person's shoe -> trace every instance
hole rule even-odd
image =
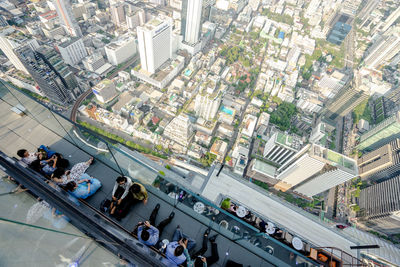
[[[171,212],[169,216],[169,219],[172,220],[174,218],[175,214],[174,212]],[[178,227],[176,228],[179,228],[179,224]]]
[[[157,211],[160,209],[160,204],[159,203],[155,206],[154,210]]]
[[[180,229],[180,225],[177,225],[176,229]]]
[[[212,243],[214,243],[218,235],[219,234],[215,234],[215,235],[209,238],[209,241]]]

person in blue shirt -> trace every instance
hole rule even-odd
[[[187,257],[184,252],[186,251],[188,256],[190,251],[195,247],[196,243],[196,241],[192,239],[183,233],[178,224],[178,226],[173,235],[172,242],[171,242],[167,245],[165,253],[167,258],[170,262],[174,264],[179,265],[186,261]]]
[[[70,192],[71,195],[77,198],[84,199],[85,199],[94,194],[101,186],[101,182],[98,180],[94,178],[87,178],[89,179],[84,179],[77,181],[78,182],[72,181],[68,182],[65,186],[65,189]]]
[[[139,222],[139,223],[136,227],[133,233],[136,234],[140,242],[144,244],[149,246],[153,246],[156,245],[165,227],[171,222],[174,217],[175,213],[173,212],[170,213],[169,217],[160,222],[157,227],[154,227],[156,220],[157,215],[160,208],[160,204],[157,204],[153,210],[150,216],[149,221],[143,222],[145,223]]]

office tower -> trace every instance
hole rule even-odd
[[[71,35],[69,36],[79,37],[82,35],[81,30],[74,17],[71,6],[70,0],[53,0],[53,3],[55,7],[61,24],[65,30],[67,34]]]
[[[381,183],[376,184],[361,190],[359,200],[360,211],[357,216],[359,220],[369,227],[388,234],[398,234],[400,230],[400,176],[397,176]]]
[[[106,62],[104,58],[100,52],[95,52],[95,53],[89,56],[82,60],[82,62],[86,69],[90,71],[95,72],[106,64]],[[110,67],[112,66],[108,64]]]
[[[111,17],[114,24],[119,27],[124,23],[126,22],[126,16],[125,12],[126,6],[124,3],[118,3],[114,5],[113,5],[110,7]]]
[[[201,22],[201,16],[202,10],[203,0],[183,0],[182,14],[181,25],[181,33],[183,36],[186,43],[193,45],[197,43],[199,39]]]
[[[146,71],[151,74],[155,73],[158,68],[170,58],[172,57],[171,52],[171,38],[172,24],[170,19],[164,19],[160,17],[157,17],[147,23],[143,26],[137,27],[138,42],[139,48],[140,57],[141,65],[142,70]]]
[[[130,11],[127,13],[126,18],[126,22],[129,29],[136,29],[137,26],[141,26],[145,24],[146,20],[146,16],[145,11],[141,8],[139,8],[132,6]]]
[[[195,99],[195,106],[194,108],[196,115],[201,117],[205,119],[206,120],[212,120],[216,115],[221,102],[221,94],[218,90],[216,93],[210,94],[204,93],[206,94],[198,94]]]
[[[328,102],[326,106],[325,117],[330,120],[335,121],[340,118],[344,116],[350,112],[358,105],[365,100],[369,98],[369,92],[365,91],[366,88],[362,87],[354,86],[350,84],[341,89],[332,100]]]
[[[106,45],[105,47],[105,51],[107,56],[108,61],[113,65],[116,66],[126,61],[131,58],[135,55],[137,51],[135,39],[132,35],[127,34],[120,37],[115,41]]]
[[[37,84],[43,94],[51,100],[59,104],[64,105],[72,102],[74,98],[76,98],[79,93],[79,88],[76,79],[74,75],[53,48],[46,46],[42,46],[35,51],[31,50],[27,45],[16,49],[16,52],[22,62]]]
[[[299,137],[288,135],[278,131],[274,133],[265,145],[264,152],[264,158],[276,164],[281,165],[283,164],[298,152],[302,148],[303,143]]]
[[[0,48],[5,55],[16,68],[28,74],[28,70],[26,69],[24,65],[18,57],[14,50],[15,49],[23,45],[29,45],[33,50],[39,47],[38,43],[35,39],[31,39],[26,36],[20,32],[15,30],[13,27],[5,27],[0,30]]]
[[[165,128],[164,132],[164,136],[184,146],[185,147],[187,147],[191,141],[194,135],[193,127],[188,117],[188,116],[183,115],[179,115],[171,120],[171,121]]]
[[[311,197],[327,190],[333,187],[343,183],[357,176],[358,172],[357,165],[355,160],[338,153],[315,144],[308,144],[283,165],[278,170],[279,174],[276,178],[280,180],[275,186],[276,189],[283,191],[292,190],[307,197]]]
[[[58,48],[61,55],[65,62],[66,63],[70,65],[75,65],[80,63],[82,59],[86,57],[88,55],[82,39],[77,37],[74,37],[70,39],[57,45]]]
[[[400,7],[397,8],[397,9],[390,14],[384,22],[380,31],[383,32],[387,31],[392,24],[400,17]]]
[[[361,151],[371,151],[387,143],[396,138],[400,138],[400,110],[388,118],[381,122],[364,134],[359,137],[359,144],[355,147]]]
[[[396,137],[396,139],[364,155],[358,159],[359,174],[362,179],[367,180],[372,180],[380,182],[389,178],[396,176],[400,174],[400,139]]]
[[[117,94],[117,92],[114,84],[112,81],[108,79],[104,79],[95,86],[92,89],[92,90],[98,101],[100,101],[102,103],[106,103],[113,99]]]
[[[365,65],[370,68],[379,69],[385,64],[387,64],[400,50],[400,28],[398,27],[393,29],[386,35],[380,36],[375,42],[368,50],[367,55],[364,60]]]

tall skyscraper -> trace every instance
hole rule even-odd
[[[338,153],[315,144],[309,144],[297,153],[294,156],[278,169],[279,174],[276,178],[280,180],[275,186],[276,189],[283,191],[292,190],[307,197],[311,197],[358,176],[358,168],[355,160]]]
[[[378,38],[368,51],[368,55],[366,56],[364,61],[366,66],[370,68],[374,68],[377,69],[381,68],[384,64],[388,63],[396,54],[400,52],[400,27],[397,27],[390,30],[389,33]]]
[[[44,45],[34,51],[27,46],[26,45],[15,50],[19,58],[33,78],[39,87],[42,93],[51,100],[62,105],[70,103],[76,98],[79,93],[79,88],[75,76],[53,48]]]
[[[138,43],[140,56],[141,66],[142,70],[146,71],[151,74],[155,73],[158,68],[170,58],[172,57],[171,51],[171,45],[172,23],[170,19],[158,17],[146,23],[144,26],[137,26]]]
[[[185,42],[191,45],[193,45],[197,43],[199,39],[201,26],[201,16],[203,5],[203,0],[183,0],[182,10],[181,29],[181,33],[183,34]]]
[[[363,222],[369,227],[389,234],[394,234],[399,233],[400,229],[400,176],[398,176],[380,183],[366,188],[360,191],[359,203],[360,211],[357,216]]]
[[[350,112],[358,105],[369,97],[369,92],[365,91],[366,88],[357,86],[352,84],[348,84],[348,85],[342,88],[336,95],[332,100],[327,103],[325,117],[331,121],[335,121],[340,118],[344,116]]]
[[[0,30],[0,48],[5,55],[16,68],[28,74],[28,70],[26,69],[24,65],[18,57],[14,50],[15,49],[23,45],[29,45],[33,50],[39,47],[38,43],[35,39],[31,39],[17,31],[12,27],[5,27]]]
[[[60,20],[60,24],[65,28],[66,33],[72,36],[79,37],[82,35],[81,30],[74,17],[71,6],[70,0],[53,0],[53,3],[56,9],[58,16]]]
[[[396,138],[400,138],[400,111],[397,112],[390,117],[381,122],[367,132],[360,136],[359,143],[356,147],[358,150],[365,151],[371,151],[387,143]]]
[[[358,159],[359,174],[362,179],[371,179],[380,182],[387,179],[395,176],[400,175],[400,139],[396,137],[396,139],[387,144],[384,145],[364,155]]]

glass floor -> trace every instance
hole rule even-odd
[[[117,266],[132,266],[125,263],[116,256],[85,235],[72,225],[61,215],[57,215],[57,212],[50,207],[44,202],[42,202],[27,192],[7,193],[17,189],[16,184],[8,179],[8,177],[0,170],[0,266],[13,267],[29,266],[34,267],[38,266],[42,267],[53,266],[61,267],[66,266],[106,266],[110,267]]]

